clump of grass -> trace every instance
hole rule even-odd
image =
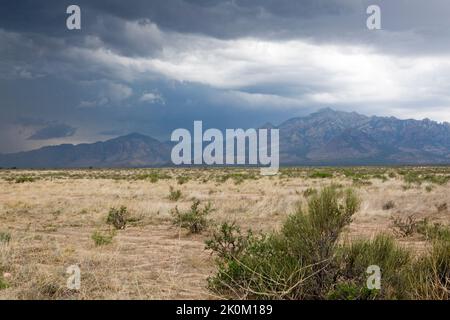
[[[5,280],[2,273],[0,273],[0,290],[7,289],[9,287],[9,283]]]
[[[121,208],[111,208],[108,215],[106,220],[107,224],[113,225],[115,229],[120,230],[125,228],[127,223],[127,219],[126,217],[128,213],[128,209],[124,206],[119,207]]]
[[[430,253],[422,257],[414,263],[408,275],[408,291],[409,289],[411,299],[444,300],[450,300],[450,237],[446,240],[435,240]],[[448,235],[450,234],[450,230],[447,228]]]
[[[172,201],[177,201],[181,198],[182,194],[181,190],[175,190],[171,185],[170,188],[168,199]]]
[[[395,206],[395,202],[391,200],[387,201],[384,205],[383,203],[382,209],[385,210],[390,210],[394,208]]]
[[[35,178],[31,176],[18,176],[20,177],[16,177],[14,181],[16,182],[14,183],[21,183],[32,182],[36,181],[36,178]]]
[[[333,287],[330,293],[330,297],[337,299],[398,299],[404,298],[408,295],[405,291],[405,275],[412,260],[411,254],[405,249],[398,246],[392,237],[385,235],[378,235],[372,240],[360,240],[348,245],[342,246],[338,251],[337,258],[340,268],[338,273],[339,277],[337,282]],[[380,290],[375,289],[369,290],[366,285],[367,277],[367,268],[372,265],[377,265],[382,271],[382,285]],[[352,288],[346,292],[343,288]]]
[[[0,232],[0,243],[9,243],[11,239],[11,234],[8,232],[2,232],[4,231]]]
[[[325,172],[318,171],[311,173],[309,176],[309,178],[318,178],[322,179],[331,178],[333,177],[333,174],[328,172]]]
[[[192,204],[190,210],[183,212],[179,211],[178,207],[172,210],[173,220],[173,224],[189,230],[189,232],[195,234],[200,233],[207,228],[208,224],[207,216],[209,215],[212,210],[211,204],[207,203],[203,208],[200,208],[200,200],[194,199]]]
[[[91,238],[94,242],[96,246],[100,246],[107,245],[111,244],[114,238],[115,234],[115,231],[103,232],[96,230],[91,236]]]

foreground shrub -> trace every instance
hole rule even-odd
[[[107,220],[107,224],[113,225],[115,229],[119,230],[125,228],[127,222],[126,217],[128,212],[126,207],[122,205],[119,209],[115,208],[111,208],[108,215]]]
[[[360,200],[350,191],[342,193],[330,187],[322,190],[319,195],[311,196],[306,213],[300,206],[295,213],[288,218],[280,232],[256,237],[249,237],[245,246],[238,255],[225,255],[215,248],[208,247],[218,254],[217,264],[218,272],[215,276],[209,279],[209,285],[212,290],[226,296],[237,296],[241,298],[303,299],[317,299],[324,298],[330,289],[339,267],[334,260],[334,254],[338,238],[344,227],[350,223],[352,215],[358,210]]]
[[[178,226],[189,230],[189,232],[195,234],[200,233],[207,228],[208,224],[207,216],[209,215],[212,210],[210,203],[206,204],[203,208],[200,208],[200,200],[194,200],[189,211],[183,212],[179,211],[177,206],[172,212],[173,218],[174,216],[173,224]]]
[[[442,225],[431,225],[426,220],[418,221],[410,218],[407,228],[420,233],[422,229],[427,230],[432,244],[430,252],[415,259],[408,250],[399,246],[391,236],[379,235],[371,240],[358,240],[348,244],[338,242],[340,234],[351,221],[351,217],[359,209],[359,201],[352,191],[339,192],[333,187],[323,189],[318,195],[311,197],[306,212],[300,206],[295,213],[288,217],[280,231],[255,236],[251,234],[243,235],[238,227],[233,224],[223,224],[207,242],[206,248],[216,254],[217,273],[208,280],[209,289],[226,298],[253,299],[449,299],[450,285],[450,247],[449,228]],[[368,285],[370,266],[381,269],[381,288],[370,288]]]
[[[212,238],[206,241],[206,249],[211,250],[217,254],[221,258],[228,259],[232,259],[239,256],[243,250],[247,247],[247,245],[252,238],[252,233],[248,232],[246,236],[243,235],[240,228],[234,223],[226,223],[221,224],[219,228],[212,233]]]
[[[399,299],[407,297],[406,286],[406,275],[412,260],[410,254],[407,250],[397,246],[393,238],[385,235],[379,235],[372,240],[364,240],[356,241],[349,245],[342,246],[338,251],[337,260],[340,267],[338,280],[330,294],[331,297],[342,299],[373,299],[377,298],[386,299]],[[378,266],[382,272],[382,283],[381,290],[368,290],[367,285],[367,268],[373,265]],[[353,289],[346,292],[341,289],[345,287]]]

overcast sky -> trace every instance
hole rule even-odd
[[[450,3],[446,0],[195,0],[109,0],[19,0],[2,2],[0,6],[0,153],[13,152],[51,144],[91,142],[137,131],[166,141],[173,129],[183,127],[191,128],[193,120],[204,120],[204,127],[228,128],[257,127],[269,121],[276,124],[295,116],[300,116],[325,107],[371,115],[421,119],[427,117],[440,122],[450,120]],[[67,30],[66,25],[66,9],[71,3],[81,6],[81,30]],[[366,26],[366,8],[372,4],[380,5],[382,30],[368,30]]]

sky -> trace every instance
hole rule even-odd
[[[439,122],[450,121],[450,4],[447,0],[133,0],[127,1],[113,0],[17,0],[0,3],[0,153],[16,152],[53,144],[93,142],[135,132],[146,134],[167,141],[175,128],[192,128],[194,120],[202,120],[205,128],[243,128],[258,127],[268,122],[278,124],[292,117],[303,116],[325,107],[371,115],[418,119],[429,118]],[[66,8],[73,3],[81,7],[81,30],[68,30],[66,26]],[[367,7],[375,4],[381,8],[381,30],[369,30],[366,25]]]

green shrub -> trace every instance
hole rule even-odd
[[[115,235],[115,232],[111,231],[107,233],[99,231],[95,231],[91,236],[91,237],[94,242],[96,246],[101,246],[111,244]]]
[[[433,242],[433,246],[431,252],[418,260],[413,266],[408,276],[408,289],[410,293],[410,298],[415,299],[450,300],[450,239],[446,240],[437,240]]]
[[[183,193],[179,190],[173,190],[175,189],[171,186],[170,185],[169,197],[168,195],[169,200],[173,201],[177,201],[181,198],[182,194]]]
[[[318,178],[322,179],[331,178],[333,177],[333,174],[328,172],[324,172],[316,171],[309,175],[309,178]]]
[[[3,277],[2,273],[1,275],[0,273],[0,290],[6,289],[10,286],[9,285]]]
[[[220,225],[220,227],[213,231],[212,238],[206,241],[206,249],[211,250],[217,254],[221,258],[227,259],[231,259],[234,257],[238,257],[247,246],[249,242],[252,238],[252,233],[249,231],[246,236],[243,235],[240,228],[234,222],[232,223],[225,222]]]
[[[212,210],[210,203],[206,204],[201,210],[199,200],[194,200],[189,211],[184,212],[180,212],[176,206],[172,213],[174,219],[173,224],[189,230],[189,232],[195,234],[200,233],[207,228],[208,224],[207,216],[209,215]]]
[[[322,190],[319,195],[313,196],[308,203],[308,209],[305,213],[300,206],[295,213],[288,218],[280,232],[273,233],[256,237],[250,237],[247,244],[238,256],[223,255],[220,251],[216,250],[219,256],[217,263],[218,269],[217,274],[209,279],[209,286],[211,290],[226,296],[244,298],[305,299],[317,299],[324,298],[330,289],[334,278],[337,274],[338,267],[334,260],[334,255],[338,238],[344,227],[351,223],[351,217],[359,209],[359,200],[350,190],[344,193],[338,192],[333,188],[328,187]]]
[[[106,220],[107,224],[113,225],[115,229],[116,229],[120,230],[125,228],[127,221],[126,217],[128,212],[126,207],[122,205],[119,209],[115,208],[111,208],[108,215]]]
[[[30,176],[20,176],[14,179],[15,183],[20,183],[33,182],[37,180],[34,177]]]
[[[0,243],[8,243],[11,239],[11,237],[10,233],[6,232],[0,232]]]
[[[410,253],[407,250],[397,246],[393,238],[385,235],[378,235],[372,240],[364,240],[356,241],[349,245],[342,246],[338,251],[337,259],[340,266],[338,285],[342,283],[347,284],[352,283],[357,290],[357,298],[360,299],[364,298],[369,299],[373,298],[390,299],[400,299],[406,297],[405,287],[406,275],[412,260]],[[367,268],[372,265],[380,266],[382,274],[382,283],[381,290],[368,290],[366,285],[367,277]]]

